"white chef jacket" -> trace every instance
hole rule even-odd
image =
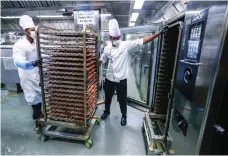
[[[42,102],[41,89],[39,85],[40,80],[38,67],[33,67],[32,62],[37,60],[37,51],[36,44],[35,42],[31,43],[25,38],[27,37],[23,37],[23,38],[19,40],[14,44],[13,49],[13,58],[16,66],[19,67],[18,70],[19,75],[20,79],[20,83],[23,90],[26,101],[31,105],[35,105]]]
[[[121,41],[120,45],[118,47],[114,47],[111,45],[106,46],[104,49],[104,51],[100,59],[103,62],[101,63],[105,63],[109,58],[108,70],[107,68],[106,77],[107,79],[114,82],[119,82],[122,80],[126,79],[128,75],[128,65],[129,51],[139,45],[143,45],[143,38],[132,41]]]

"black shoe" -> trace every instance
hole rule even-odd
[[[127,118],[126,117],[122,117],[121,121],[121,125],[124,126],[127,124]]]
[[[104,112],[101,117],[101,120],[105,120],[110,113],[108,113]]]
[[[35,128],[32,130],[37,131],[38,131],[39,127],[38,120],[35,120]]]
[[[35,128],[32,130],[37,131],[39,130],[39,120],[42,120],[43,116],[44,118],[43,113],[40,117],[35,120]]]

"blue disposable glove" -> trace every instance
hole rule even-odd
[[[22,69],[29,70],[34,69],[37,65],[36,61],[15,61],[15,65],[18,67]]]

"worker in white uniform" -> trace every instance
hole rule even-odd
[[[20,25],[23,29],[25,33],[25,36],[21,39],[16,42],[13,47],[13,57],[15,65],[18,67],[18,71],[20,79],[20,83],[23,90],[26,101],[31,105],[33,112],[33,119],[35,120],[36,126],[37,128],[37,120],[43,116],[41,109],[41,104],[42,100],[41,93],[41,88],[39,85],[39,71],[37,65],[39,65],[39,61],[37,59],[37,52],[35,38],[35,26],[33,22],[32,18],[27,15],[24,15],[20,18],[19,23]]]
[[[160,34],[166,31],[166,29],[164,29],[158,33],[153,34],[153,35],[132,41],[121,41],[120,37],[121,37],[118,23],[116,19],[111,19],[109,22],[109,33],[110,39],[112,44],[109,45],[104,48],[104,51],[99,61],[98,60],[98,64],[105,63],[109,58],[109,62],[106,75],[105,84],[105,108],[104,112],[101,117],[102,120],[106,119],[107,117],[110,113],[110,107],[112,99],[115,89],[116,89],[121,111],[122,115],[121,121],[121,125],[124,126],[127,124],[127,74],[129,51],[139,45],[142,45],[147,43],[151,41],[156,38]]]

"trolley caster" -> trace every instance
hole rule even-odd
[[[48,140],[48,136],[42,135],[41,134],[40,138],[42,142],[44,142]]]
[[[91,148],[93,144],[93,141],[92,140],[88,140],[85,142],[85,146],[88,148]]]
[[[98,118],[97,118],[95,122],[96,125],[100,125],[101,120]]]

